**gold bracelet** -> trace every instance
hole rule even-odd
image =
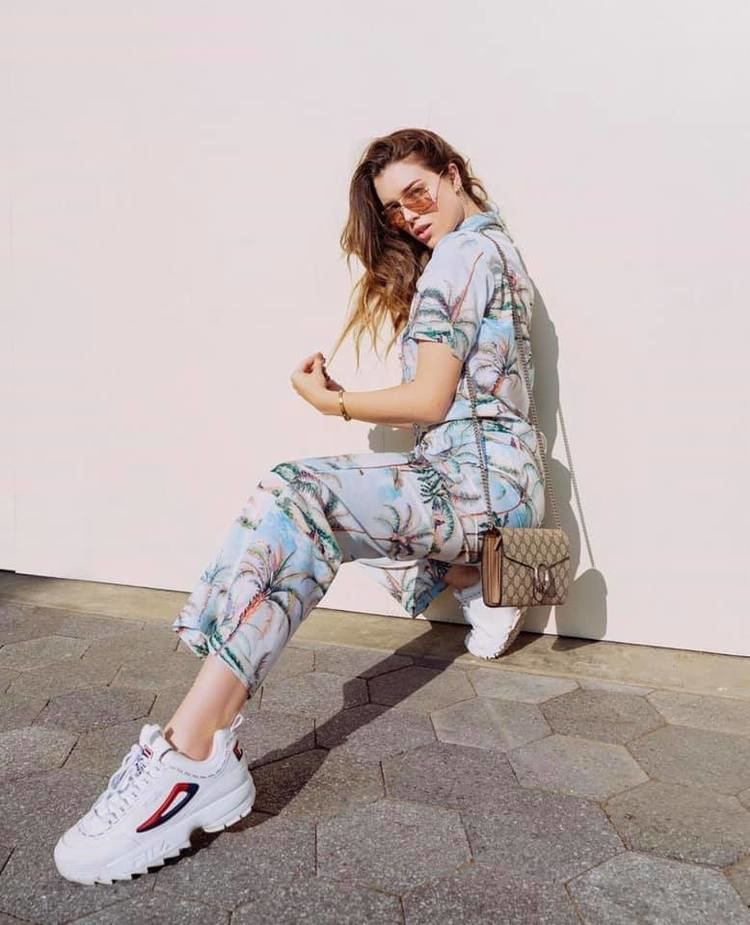
[[[344,405],[343,397],[344,391],[343,389],[339,389],[338,395],[339,397],[339,403],[342,415],[346,421],[351,420],[351,416],[348,414]]]

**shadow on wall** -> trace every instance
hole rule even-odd
[[[592,547],[586,526],[583,501],[574,474],[573,451],[569,444],[565,428],[565,419],[560,400],[560,385],[558,368],[559,343],[554,326],[538,288],[534,285],[534,304],[531,329],[532,354],[534,363],[534,395],[540,427],[550,448],[556,445],[560,423],[563,448],[556,453],[565,456],[567,466],[552,456],[546,461],[562,527],[570,539],[571,573],[574,577],[565,604],[556,609],[556,633],[560,636],[600,639],[606,634],[607,590],[603,574],[596,568]],[[544,632],[551,619],[552,606],[531,608],[525,622],[525,630]],[[552,508],[547,491],[546,500],[545,526],[553,526]],[[583,544],[590,567],[579,574]],[[575,487],[579,518],[575,516],[571,500]]]

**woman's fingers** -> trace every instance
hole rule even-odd
[[[307,373],[311,372],[317,360],[323,363],[325,359],[322,353],[318,352],[312,354],[301,361],[299,365],[295,368],[293,372],[303,372]]]

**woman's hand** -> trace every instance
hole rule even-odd
[[[326,385],[327,389],[332,391],[337,392],[341,389],[344,389],[345,387],[341,385],[335,380],[331,377],[330,377],[325,369],[325,364],[323,364],[323,370],[324,376],[326,380]]]
[[[325,414],[333,414],[338,413],[334,404],[335,398],[333,394],[343,387],[329,377],[325,369],[325,359],[322,353],[318,352],[309,356],[296,367],[291,376],[292,386],[299,395],[318,410]]]

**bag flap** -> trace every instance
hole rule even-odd
[[[544,564],[551,567],[565,561],[569,556],[569,540],[564,531],[552,528],[503,528],[502,533],[503,556],[533,569],[538,564]]]

